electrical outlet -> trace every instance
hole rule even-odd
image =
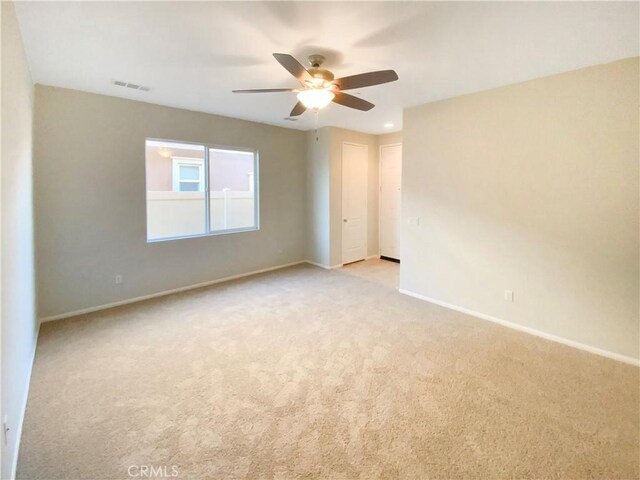
[[[420,217],[408,217],[407,222],[409,225],[413,225],[418,226],[420,222]]]
[[[7,445],[8,445],[8,433],[10,429],[8,426],[8,417],[5,415],[3,419],[3,436],[4,444]]]
[[[505,290],[504,293],[504,300],[509,302],[513,302],[514,300],[514,292],[510,290]]]
[[[119,274],[115,276],[115,284],[122,284],[123,282],[123,276]]]

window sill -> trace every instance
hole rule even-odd
[[[196,238],[216,236],[231,234],[259,231],[259,227],[247,227],[249,228],[230,229],[210,232],[208,233],[170,237],[155,238],[151,239],[147,238],[146,243],[154,243],[170,241]]]

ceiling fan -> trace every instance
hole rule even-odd
[[[330,70],[320,68],[326,57],[318,54],[310,55],[308,58],[311,68],[307,69],[291,55],[282,53],[273,53],[274,58],[301,83],[302,88],[294,89],[285,88],[281,89],[265,89],[233,90],[233,93],[257,93],[296,92],[298,101],[291,112],[290,117],[299,116],[308,109],[318,110],[325,107],[332,102],[348,107],[363,111],[368,111],[374,107],[373,103],[343,92],[348,90],[378,85],[398,80],[398,74],[393,70],[386,70],[370,72],[334,79],[334,75]]]

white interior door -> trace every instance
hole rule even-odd
[[[402,148],[401,144],[380,146],[380,205],[379,209],[380,227],[380,255],[400,260],[399,241],[401,206],[401,174]]]
[[[368,146],[348,143],[343,143],[342,150],[342,248],[342,260],[343,264],[365,259],[367,247],[366,243],[367,231],[367,174]]]

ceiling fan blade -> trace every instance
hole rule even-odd
[[[288,71],[302,83],[306,80],[312,80],[312,77],[302,64],[299,62],[292,56],[288,54],[280,53],[274,53],[273,55],[278,62]]]
[[[306,108],[303,103],[299,101],[294,107],[290,113],[290,117],[298,116],[305,112]]]
[[[384,70],[382,71],[378,71],[365,73],[341,78],[336,80],[335,82],[341,90],[346,90],[367,87],[386,83],[398,80],[398,74],[393,70]]]
[[[231,92],[236,93],[264,93],[285,92],[292,92],[296,90],[294,89],[287,88],[284,88],[280,89],[258,89],[238,90],[234,90]]]
[[[341,105],[363,111],[368,111],[372,109],[375,105],[367,101],[357,97],[341,92],[337,92],[334,97],[332,101]]]

